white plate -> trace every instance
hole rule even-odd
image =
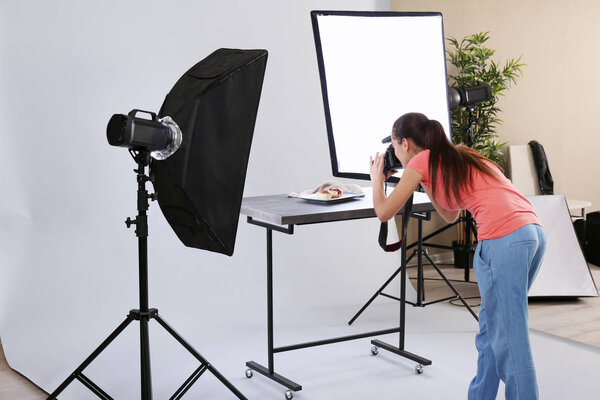
[[[362,193],[358,193],[346,192],[348,193],[343,193],[342,197],[330,199],[319,199],[316,193],[312,194],[298,196],[299,198],[313,202],[324,203],[335,203],[347,200],[358,197],[362,197],[366,194]]]

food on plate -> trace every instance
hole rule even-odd
[[[338,198],[342,196],[343,192],[341,189],[334,188],[330,188],[329,191],[331,194],[332,192],[332,198]]]
[[[335,188],[329,188],[331,189],[326,189],[316,193],[317,198],[321,200],[327,200],[336,199],[341,197],[343,193],[342,190]]]
[[[333,198],[333,194],[328,190],[324,190],[320,192],[317,192],[317,198],[321,200],[329,200]]]

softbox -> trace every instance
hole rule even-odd
[[[256,50],[219,49],[195,65],[182,76],[167,95],[158,116],[170,116],[179,126],[183,134],[182,144],[177,152],[165,160],[152,162],[151,169],[154,176],[154,187],[158,195],[158,202],[165,217],[180,240],[187,246],[229,255],[233,254],[248,161],[267,59],[267,50]]]

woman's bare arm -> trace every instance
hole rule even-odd
[[[417,170],[410,168],[405,168],[402,177],[390,195],[386,197],[383,187],[383,182],[374,182],[373,187],[373,199],[375,211],[380,221],[384,222],[392,219],[404,205],[416,189],[421,179],[421,175]]]
[[[434,198],[431,193],[430,189],[424,185],[422,185],[423,188],[434,206],[436,210],[442,217],[446,222],[451,223],[455,221],[458,217],[460,213],[460,210],[448,210],[440,206]]]

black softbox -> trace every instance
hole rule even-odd
[[[267,50],[256,50],[219,49],[195,65],[181,77],[166,97],[158,116],[170,116],[179,126],[184,134],[181,146],[175,154],[165,160],[152,162],[151,166],[159,205],[167,220],[181,241],[187,246],[225,254],[229,256],[233,254],[248,161],[267,59]]]

